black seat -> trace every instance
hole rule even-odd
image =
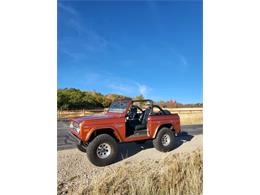
[[[141,123],[135,126],[135,130],[142,130],[147,128],[147,122],[149,115],[149,114],[151,110],[151,108],[147,108],[149,109],[146,109],[142,115],[141,119]]]
[[[132,120],[136,117],[137,113],[137,108],[136,107],[132,107],[129,113],[129,117],[131,121]]]

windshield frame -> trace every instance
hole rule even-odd
[[[129,108],[130,104],[131,104],[131,100],[116,100],[114,101],[113,101],[109,107],[108,112],[111,113],[123,114],[126,113]],[[115,104],[125,104],[124,107],[120,108],[119,108],[116,110],[111,110],[114,108],[110,108]],[[114,109],[116,109],[115,107]],[[122,111],[119,111],[120,110]]]

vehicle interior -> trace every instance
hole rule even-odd
[[[171,114],[170,112],[166,110],[162,110],[159,106],[155,105],[152,104],[154,103],[150,100],[134,100],[132,105],[129,109],[126,118],[126,137],[131,137],[146,136],[147,134],[147,128],[148,118],[149,116],[162,115],[167,115]]]

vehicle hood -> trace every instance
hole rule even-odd
[[[113,115],[109,114],[106,114],[102,115],[94,115],[81,117],[77,118],[73,118],[72,120],[78,123],[80,123],[84,121],[91,121],[95,120],[94,121],[102,119],[118,118],[122,116],[120,115]]]

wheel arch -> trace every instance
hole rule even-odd
[[[161,124],[156,130],[153,136],[153,138],[155,138],[160,130],[165,127],[170,129],[175,132],[175,130],[173,124],[169,123],[165,123],[167,124]]]
[[[119,136],[115,130],[111,128],[101,128],[97,129],[93,130],[93,131],[89,137],[88,142],[90,142],[97,136],[101,134],[107,134],[111,136],[118,142],[122,141],[121,140]]]

